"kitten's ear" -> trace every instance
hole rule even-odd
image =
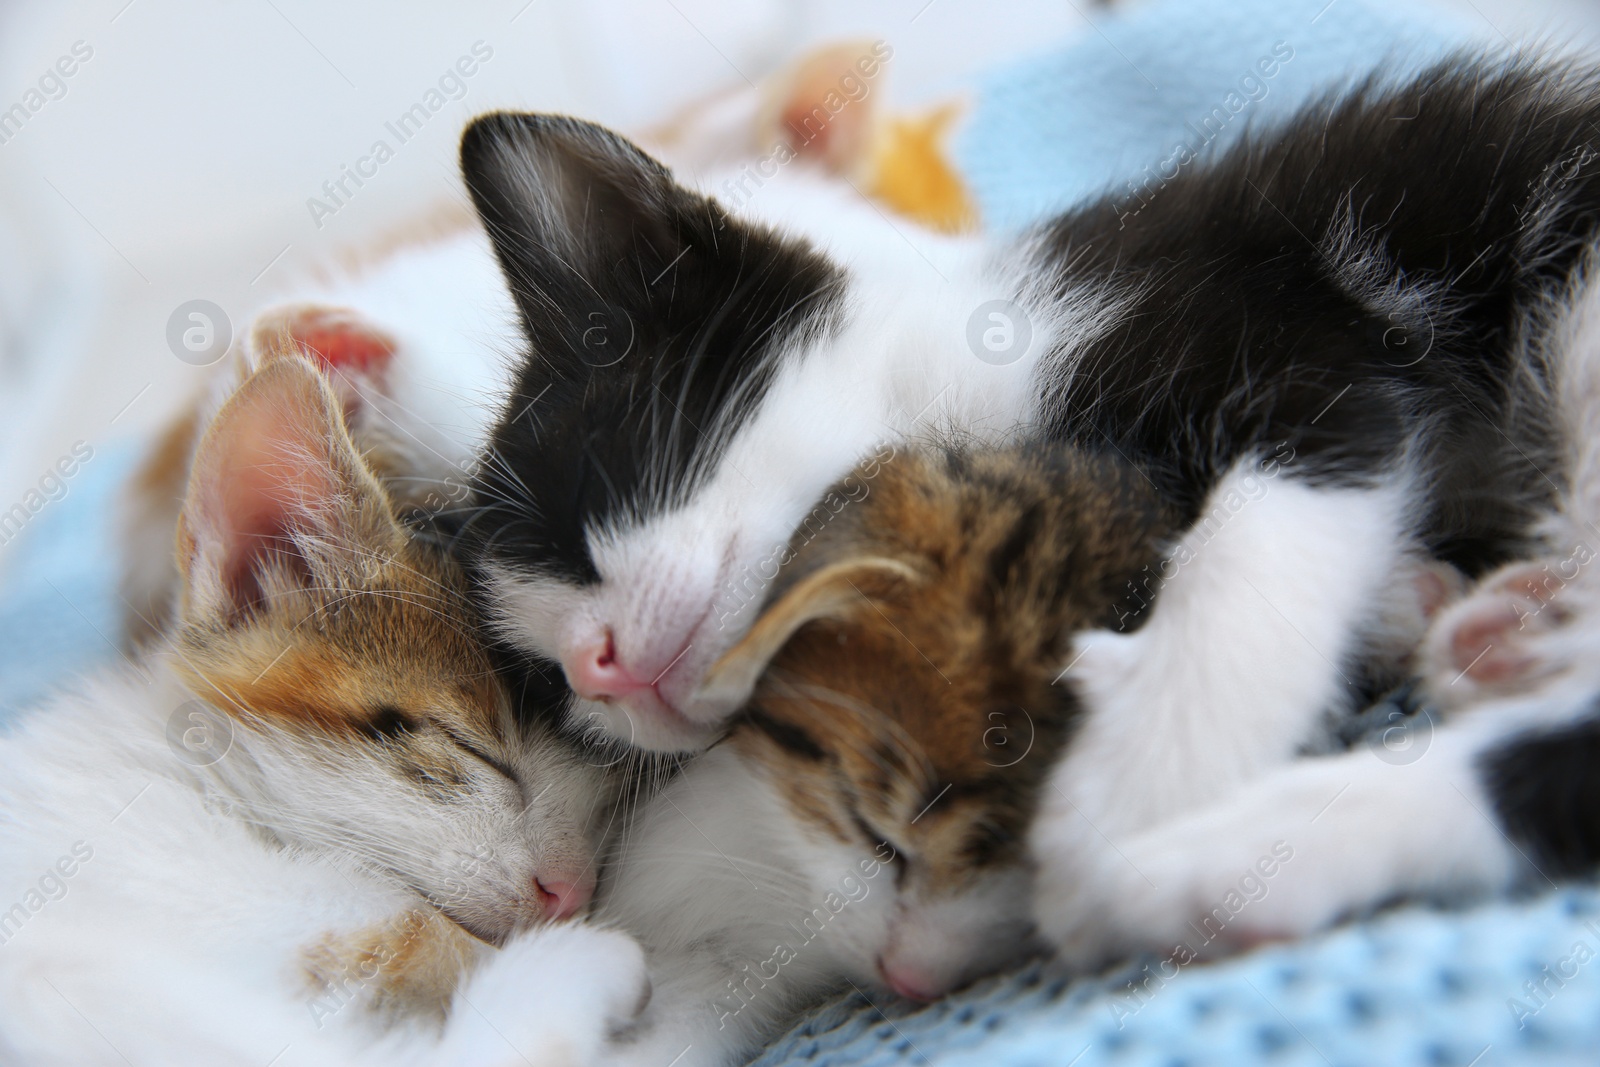
[[[890,586],[919,581],[921,575],[907,563],[884,557],[862,557],[832,563],[803,578],[774,602],[769,604],[744,638],[722,655],[710,668],[695,698],[730,710],[743,705],[771,660],[800,628],[815,620],[848,618],[872,596],[883,594]]]
[[[301,356],[268,359],[220,408],[197,448],[177,533],[178,562],[184,585],[180,611],[184,622],[234,621],[256,609],[270,609],[268,593],[286,586],[310,587],[333,580],[330,568],[357,568],[376,553],[391,553],[403,545],[403,533],[390,514],[386,496],[353,445],[344,426],[340,403],[320,373]]]
[[[606,302],[618,303],[633,314],[651,282],[699,242],[689,230],[704,228],[709,202],[677,185],[665,168],[627,140],[598,125],[561,116],[502,112],[479,117],[464,132],[460,152],[463,176],[526,320],[533,326],[559,314],[587,330],[590,312],[607,312]]]
[[[464,178],[493,244],[537,360],[574,380],[628,361],[615,375],[649,369],[654,373],[681,360],[692,370],[704,355],[733,362],[767,350],[811,321],[811,313],[839,299],[843,272],[807,244],[731,215],[719,203],[677,184],[666,169],[628,141],[596,125],[558,116],[500,113],[479,117],[462,135],[461,162]]]
[[[765,153],[776,145],[784,145],[799,158],[815,161],[832,173],[859,180],[865,176],[871,162],[873,133],[877,123],[878,99],[863,71],[878,72],[883,56],[879,42],[862,40],[823,45],[806,54],[765,86],[763,104],[756,121],[756,146]]]

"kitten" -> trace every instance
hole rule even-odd
[[[1236,536],[1256,541],[1200,569],[1249,568],[1261,596],[1220,577],[1186,609],[1171,595],[1156,628],[1207,670],[1155,670],[1156,655],[1105,672],[1110,701],[1169,709],[1180,699],[1211,720],[1238,703],[1268,721],[1286,701],[1313,714],[1362,700],[1363,652],[1381,638],[1384,597],[1420,552],[1474,575],[1538,548],[1530,527],[1552,494],[1527,464],[1549,450],[1549,412],[1539,399],[1538,308],[1566,284],[1590,236],[1596,195],[1588,130],[1600,107],[1592,77],[1561,67],[1459,55],[1405,81],[1375,77],[1204,160],[1189,158],[1161,187],[1096,200],[1019,236],[991,243],[900,234],[864,206],[817,195],[772,226],[681,184],[635,146],[594,125],[548,116],[500,114],[480,118],[462,138],[462,171],[500,259],[527,337],[528,356],[495,431],[462,545],[483,577],[497,631],[578,693],[567,715],[648,748],[688,751],[707,745],[735,709],[702,686],[707,669],[748,628],[781,546],[828,486],[880,445],[949,430],[983,446],[1019,436],[1117,449],[1142,466],[1202,538],[1212,503],[1235,498],[1253,464],[1274,454],[1296,458]],[[1205,799],[1206,783],[1182,777],[1156,808]],[[1150,611],[1158,581],[1140,582],[1127,624]],[[1274,759],[1292,738],[1266,729],[1259,746]],[[1277,656],[1284,619],[1307,639]]]
[[[411,536],[394,518],[392,503],[344,429],[340,400],[306,359],[282,352],[266,360],[221,407],[198,443],[176,535],[181,588],[173,627],[140,664],[85,680],[0,737],[0,940],[0,993],[9,1007],[0,1023],[0,1048],[20,1063],[206,1062],[210,1063],[505,1062],[508,1040],[538,1057],[581,1055],[637,1009],[644,975],[637,947],[618,934],[539,925],[575,913],[593,888],[597,822],[607,790],[577,752],[517,723],[478,634],[461,572],[438,547]],[[461,983],[477,1011],[449,1011]]]
[[[1025,372],[988,366],[943,345],[976,303],[1025,289],[1026,271],[983,276],[975,240],[920,234],[911,245],[883,215],[849,188],[784,172],[735,214],[716,200],[676,184],[666,170],[624,139],[588,123],[549,116],[500,114],[479,118],[462,138],[462,168],[522,316],[528,353],[493,433],[461,544],[484,583],[497,632],[575,690],[569,721],[596,724],[622,740],[657,750],[692,751],[713,740],[732,708],[696,706],[693,695],[708,666],[749,626],[764,583],[758,573],[824,491],[880,442],[905,437],[921,415],[1000,433],[1012,427],[1029,386]]]
[[[1580,867],[1600,857],[1592,822],[1515,818],[1533,781],[1548,799],[1581,787],[1582,768],[1554,761],[1541,784],[1532,729],[1586,730],[1584,703],[1528,696],[1515,715],[1474,717],[1474,730],[1437,729],[1426,759],[1397,768],[1367,751],[1307,760],[1338,719],[1408,668],[1428,620],[1463,580],[1560,549],[1547,527],[1583,479],[1564,453],[1593,423],[1570,413],[1594,344],[1568,343],[1583,301],[1596,195],[1588,129],[1600,111],[1595,79],[1574,69],[1457,57],[1403,82],[1378,78],[1309,106],[1298,118],[1187,168],[1134,205],[1113,195],[1043,225],[1003,253],[948,242],[886,271],[897,252],[850,246],[851,260],[741,219],[687,189],[621,138],[572,120],[503,115],[481,119],[463,139],[462,166],[506,271],[534,352],[499,428],[465,545],[485,577],[500,632],[528,652],[556,661],[581,698],[570,711],[648,747],[691,749],[713,740],[739,705],[740,687],[718,685],[711,667],[744,635],[766,582],[785,582],[785,540],[848,465],[884,442],[923,435],[927,415],[981,446],[1018,438],[1112,453],[1142,472],[1178,531],[1055,667],[1081,707],[1070,744],[1061,749],[1029,834],[1041,875],[1033,906],[1047,940],[1082,965],[1185,928],[1222,901],[1235,931],[1301,932],[1396,893],[1503,889],[1521,870],[1501,827]],[[719,809],[685,809],[719,849],[758,802],[741,785]],[[983,360],[965,328],[975,321],[1032,333],[1013,360]],[[1255,925],[1235,921],[1236,885],[1268,866],[1278,880]],[[594,359],[594,323],[629,342]],[[1495,660],[1447,659],[1468,680]],[[1521,753],[1508,772],[1483,772],[1503,752]],[[1004,296],[1003,321],[971,315]],[[1341,815],[1340,785],[1363,799]],[[1506,595],[1492,580],[1470,603]],[[722,745],[701,768],[733,762]]]
[[[822,993],[851,988],[927,1001],[1020,957],[1033,947],[1026,840],[1047,776],[1081,713],[1071,689],[1055,683],[1076,632],[1110,622],[1123,585],[1156,559],[1177,521],[1139,473],[1118,459],[1040,447],[1006,452],[904,452],[879,456],[836,488],[842,506],[799,534],[759,621],[711,670],[708,683],[746,707],[721,743],[695,760],[656,799],[610,875],[600,914],[639,936],[649,951],[655,994],[624,1063],[736,1063]]]
[[[1429,706],[1343,754],[1297,760],[1287,753],[1252,764],[1236,754],[1252,750],[1258,723],[1243,716],[1217,725],[1224,733],[1178,752],[1179,737],[1196,737],[1197,721],[1172,723],[1187,733],[1151,733],[1151,720],[1097,699],[1096,687],[1115,683],[1121,657],[1148,655],[1135,638],[1120,648],[1110,634],[1080,636],[1077,666],[1069,674],[1096,708],[1053,773],[1030,841],[1040,869],[1035,909],[1044,931],[1066,959],[1086,968],[1146,948],[1186,960],[1271,939],[1300,936],[1403,896],[1468,898],[1591,872],[1600,864],[1600,802],[1592,767],[1600,751],[1600,583],[1593,564],[1600,555],[1600,436],[1600,274],[1590,250],[1571,288],[1552,299],[1535,343],[1556,438],[1538,466],[1556,500],[1529,527],[1537,545],[1531,559],[1510,562],[1482,577],[1467,596],[1443,607],[1420,643],[1416,665]],[[1130,790],[1129,769],[1157,765],[1212,779],[1203,802],[1163,807]],[[1309,740],[1312,721],[1286,703],[1274,725]],[[1128,758],[1132,735],[1150,758]]]
[[[882,455],[840,484],[792,540],[758,621],[708,672],[706,687],[742,710],[722,743],[696,759],[658,799],[619,862],[601,911],[636,932],[649,950],[656,997],[618,1062],[735,1063],[821,993],[842,988],[927,1001],[1046,944],[1072,965],[1089,969],[1132,951],[1170,952],[1177,963],[1323,927],[1341,916],[1412,894],[1460,897],[1590,870],[1600,861],[1600,806],[1588,772],[1600,745],[1600,534],[1600,466],[1591,443],[1600,420],[1600,283],[1562,301],[1571,311],[1549,330],[1563,503],[1541,519],[1551,559],[1506,565],[1461,598],[1451,569],[1419,556],[1388,601],[1389,680],[1420,672],[1439,708],[1399,727],[1420,750],[1369,745],[1326,756],[1335,721],[1282,711],[1299,745],[1251,774],[1240,771],[1250,720],[1171,724],[1141,733],[1094,699],[1093,673],[1119,625],[1142,578],[1174,560],[1187,532],[1182,513],[1144,472],[1118,455],[1038,443],[1003,449],[903,450]],[[1218,782],[1214,799],[1127,831],[1164,787],[1153,771],[1129,788],[1126,764]],[[1282,487],[1284,459],[1268,459],[1254,471],[1254,507]],[[1205,551],[1235,549],[1222,529]],[[1091,822],[1084,810],[1132,814]]]

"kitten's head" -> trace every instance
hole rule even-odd
[[[838,387],[792,381],[808,352],[824,344],[844,319],[844,272],[806,244],[731,215],[717,202],[685,188],[635,146],[598,126],[560,117],[501,113],[480,118],[466,131],[460,152],[465,179],[496,249],[527,335],[530,350],[483,461],[464,545],[488,591],[493,626],[512,646],[561,664],[578,699],[568,714],[646,748],[689,750],[705,745],[734,709],[696,698],[703,672],[748,627],[763,581],[757,571],[827,488],[873,447],[888,428],[859,413]]]
[[[219,410],[197,448],[178,530],[178,563],[184,582],[171,659],[200,701],[175,715],[178,755],[207,773],[240,815],[287,844],[344,854],[400,879],[478,937],[496,941],[527,922],[569,916],[587,901],[594,883],[590,826],[604,789],[578,755],[552,737],[520,730],[478,635],[462,575],[442,549],[411,535],[395,520],[389,499],[345,430],[340,402],[315,367],[295,353],[268,359]]]
[[[1064,452],[903,453],[842,488],[855,499],[819,534],[803,531],[758,623],[713,669],[708,680],[735,701],[752,694],[731,741],[782,794],[801,830],[819,901],[848,874],[869,890],[832,920],[849,930],[829,942],[861,978],[921,999],[938,995],[1027,951],[1031,932],[1025,835],[1049,771],[1069,734],[1077,710],[1073,694],[1057,682],[1077,631],[1114,622],[1113,605],[1129,579],[1154,558],[1170,525],[1135,472],[1122,465]],[[876,865],[892,853],[888,877]]]

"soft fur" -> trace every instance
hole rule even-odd
[[[655,801],[616,865],[601,912],[638,934],[649,950],[656,993],[627,1062],[658,1062],[693,1047],[684,1064],[732,1063],[818,995],[837,988],[931,999],[1030,950],[1026,840],[1045,778],[1078,716],[1074,694],[1054,683],[1073,632],[1104,621],[1117,591],[1156,555],[1171,522],[1138,474],[1119,463],[1047,450],[1020,455],[883,453],[840,484],[791,545],[791,557],[759,622],[712,670],[709,684],[746,709],[723,744],[692,763]]]
[[[462,140],[462,169],[509,288],[526,347],[453,533],[493,626],[539,710],[645,748],[694,752],[731,733],[648,805],[603,905],[650,949],[657,999],[615,1054],[643,1062],[727,1062],[840,981],[934,994],[1020,951],[1027,872],[1014,838],[1023,824],[1036,874],[1032,913],[1047,941],[1082,967],[1134,948],[1198,951],[1311,929],[1397,894],[1502,890],[1527,872],[1522,855],[1553,876],[1600,860],[1585,759],[1594,743],[1586,541],[1595,519],[1592,250],[1600,89],[1582,72],[1464,55],[1403,82],[1376,77],[1182,171],[1143,204],[1097,200],[1003,246],[902,231],[852,192],[793,171],[736,207],[691,189],[616,134],[568,118],[502,114],[480,118]],[[1325,757],[1347,713],[1415,670],[1446,709],[1417,760],[1377,758],[1367,747]],[[972,784],[975,754],[952,723],[986,722],[998,692],[1037,719],[1042,756],[992,795],[938,795],[934,778]],[[855,464],[900,453],[915,474],[810,529]],[[1000,302],[1032,341],[999,359],[973,346]],[[1016,589],[974,553],[1018,544]],[[969,466],[910,461],[929,439],[952,442]],[[1087,544],[1097,565],[1040,577],[1030,560],[1060,565]],[[936,677],[945,654],[975,667],[960,680]],[[1040,511],[996,504],[995,479]],[[1079,516],[1053,508],[1050,492],[1089,503]],[[993,825],[992,856],[960,853]],[[948,524],[983,500],[971,530]],[[1469,578],[1476,592],[1439,611]]]
[[[0,743],[0,861],[7,909],[0,913],[0,994],[7,1003],[0,1048],[25,1063],[467,1063],[570,1062],[638,1008],[643,978],[638,952],[626,939],[598,930],[529,929],[558,913],[551,885],[590,886],[606,789],[575,751],[531,736],[518,724],[479,638],[461,573],[438,548],[409,535],[344,429],[340,402],[313,366],[295,354],[272,357],[224,404],[198,444],[177,534],[181,590],[174,631],[139,665],[91,679],[32,714]],[[505,1002],[511,978],[548,990],[537,1011]],[[381,1034],[393,1024],[409,1036],[392,1041]],[[483,998],[486,1015],[459,1006]]]

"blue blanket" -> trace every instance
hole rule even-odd
[[[1226,963],[1188,966],[1164,984],[1149,980],[1140,960],[1104,977],[1072,979],[1039,962],[927,1007],[852,995],[814,1013],[758,1060],[760,1067],[801,1064],[829,1067],[935,1063],[943,1067],[1087,1067],[1122,1065],[1369,1067],[1376,1064],[1476,1067],[1511,1063],[1600,1064],[1600,891],[1571,887],[1528,900],[1492,902],[1454,913],[1412,906],[1297,944],[1267,947]],[[1309,96],[1387,62],[1404,68],[1487,30],[1471,24],[1421,24],[1366,0],[1156,0],[1104,18],[1073,44],[994,72],[974,87],[976,108],[957,151],[990,226],[1008,230],[1099,191],[1129,198],[1179,145],[1212,151],[1252,125],[1281,118]],[[132,447],[107,444],[71,483],[66,498],[45,505],[0,554],[0,719],[90,663],[115,659],[114,533],[110,527],[110,493],[129,468]]]

